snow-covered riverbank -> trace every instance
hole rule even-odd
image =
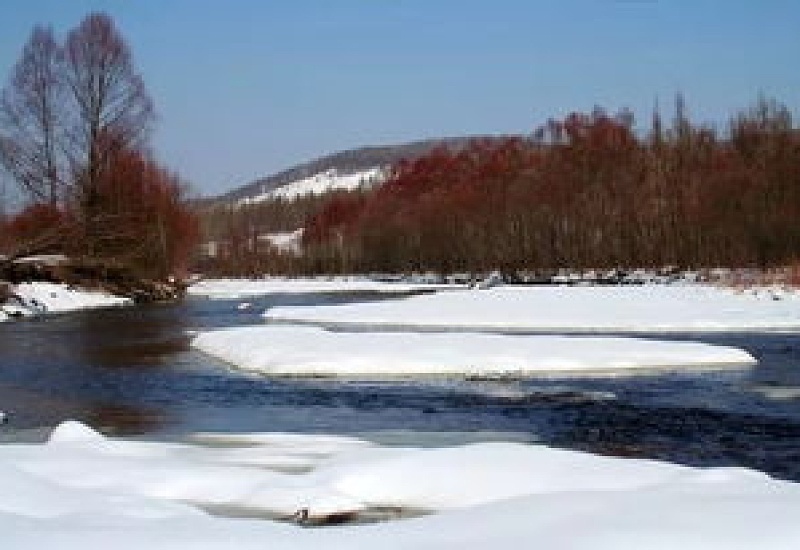
[[[638,332],[729,331],[789,330],[800,329],[800,294],[790,290],[764,288],[743,291],[697,284],[676,285],[602,286],[503,286],[481,291],[461,290],[409,297],[405,300],[309,307],[279,307],[268,310],[264,315],[268,320],[346,328],[370,329],[383,328],[414,330],[446,330],[520,332]]]
[[[4,304],[0,304],[0,322],[14,316],[28,316],[51,313],[60,313],[88,309],[128,305],[132,303],[130,299],[113,295],[103,292],[72,288],[65,284],[61,284],[42,282],[20,283],[12,288],[12,298]]]
[[[302,294],[317,293],[350,293],[357,292],[402,293],[449,288],[460,288],[455,285],[445,285],[422,281],[416,282],[387,282],[374,280],[363,277],[342,277],[328,278],[285,278],[273,277],[261,279],[212,279],[199,281],[187,288],[187,295],[215,299],[230,299],[280,293]]]
[[[517,443],[481,443],[454,447],[421,449],[380,446],[348,437],[276,434],[223,435],[204,437],[202,445],[111,440],[75,423],[65,423],[45,445],[0,445],[0,529],[4,549],[57,548],[66,550],[105,547],[121,549],[228,548],[364,548],[402,549],[567,548],[574,550],[672,548],[703,550],[794,550],[800,542],[796,511],[800,506],[800,485],[779,481],[757,472],[741,469],[697,469],[646,460],[620,459]],[[415,518],[371,524],[308,529],[288,522],[360,519],[378,511],[385,516],[424,514]]]

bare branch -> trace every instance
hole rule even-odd
[[[36,200],[45,200],[54,205],[59,201],[65,184],[65,163],[58,144],[62,133],[61,118],[65,99],[63,83],[60,74],[61,52],[51,28],[37,26],[33,30],[18,62],[15,66],[8,86],[0,99],[0,162],[25,191]]]

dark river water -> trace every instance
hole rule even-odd
[[[526,440],[620,456],[649,457],[696,465],[747,466],[800,482],[800,334],[687,334],[668,337],[744,347],[760,361],[758,367],[734,371],[669,373],[585,379],[576,378],[511,381],[478,381],[450,379],[382,382],[274,379],[236,373],[223,364],[188,347],[193,332],[212,328],[261,323],[260,313],[270,306],[326,303],[370,299],[375,296],[329,296],[276,295],[252,300],[254,307],[244,312],[237,310],[238,301],[189,300],[180,304],[106,310],[0,323],[0,409],[9,413],[9,422],[0,427],[0,441],[42,438],[48,428],[65,419],[79,419],[109,434],[174,439],[198,431],[276,431],[356,434],[389,443],[445,443],[495,438]]]

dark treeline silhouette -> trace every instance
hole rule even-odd
[[[417,159],[397,164],[388,182],[369,194],[337,195],[307,221],[304,238],[305,254],[298,268],[314,272],[484,272],[497,269],[507,272],[564,268],[661,267],[769,267],[796,263],[800,255],[800,134],[793,129],[790,111],[774,101],[761,98],[752,108],[734,116],[724,131],[690,122],[680,95],[671,121],[665,124],[657,112],[647,134],[636,135],[633,116],[627,111],[612,115],[600,109],[548,122],[529,137],[503,140],[477,140],[455,151],[442,146]]]

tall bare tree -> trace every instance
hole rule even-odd
[[[37,26],[33,30],[13,71],[9,82],[0,99],[0,162],[8,172],[35,201],[57,204],[66,182],[60,141],[61,137],[61,117],[64,111],[65,91],[60,71],[61,51],[50,27]]]
[[[14,246],[9,256],[48,250],[126,266],[145,276],[164,276],[183,265],[195,238],[194,218],[183,202],[184,187],[177,180],[151,160],[145,149],[154,117],[152,103],[135,68],[130,50],[108,15],[97,13],[88,15],[59,45],[50,29],[36,26],[6,87],[0,105],[0,158],[2,165],[31,196],[32,204],[1,229]]]
[[[67,36],[64,48],[64,78],[74,105],[68,125],[70,141],[68,145],[69,157],[75,173],[80,200],[88,210],[83,214],[90,215],[101,169],[109,153],[109,146],[137,149],[145,143],[154,118],[153,107],[141,77],[135,70],[129,48],[108,15],[96,13],[88,16]]]

